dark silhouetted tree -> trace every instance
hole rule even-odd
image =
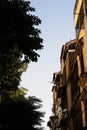
[[[37,27],[40,23],[41,25],[41,20],[36,16],[31,14],[33,10],[34,12],[35,10],[36,9],[30,6],[30,1],[20,0],[0,0],[0,51],[4,51],[5,52],[9,50],[9,48],[13,49],[15,45],[16,46],[18,50],[22,52],[23,55],[24,53],[25,59],[27,62],[31,60],[32,61],[37,61],[39,56],[40,55],[36,52],[39,50],[43,48],[42,41],[43,43],[43,39],[39,37],[41,32]]]
[[[30,1],[20,0],[0,0],[0,95],[2,94],[6,96],[6,91],[8,91],[18,89],[18,86],[21,80],[21,76],[27,65],[26,63],[28,63],[31,61],[37,61],[39,56],[40,55],[36,52],[39,50],[43,48],[42,41],[43,43],[43,39],[39,36],[41,32],[40,31],[37,27],[41,22],[41,21],[38,17],[31,14],[33,10],[34,12],[35,10],[36,9],[30,6]]]
[[[41,102],[43,102],[39,99],[35,97],[31,97],[25,98],[21,97],[21,98],[17,96],[18,97],[13,98],[9,98],[8,100],[1,101],[0,104],[0,129],[11,130],[13,129],[18,130],[18,129],[25,130],[37,130],[42,129],[42,125],[41,127],[43,120],[44,122],[43,118],[45,113],[40,110],[41,106],[42,108]]]
[[[15,130],[19,129],[26,130],[26,129],[33,130],[37,130],[42,129],[41,126],[42,118],[44,117],[44,113],[39,110],[40,107],[41,109],[41,101],[35,97],[33,97],[25,98],[23,91],[19,91],[21,90],[18,88],[18,86],[20,82],[22,73],[26,70],[27,66],[27,64],[31,61],[35,61],[35,63],[38,59],[39,55],[37,51],[43,48],[43,39],[39,36],[41,32],[40,31],[37,27],[41,22],[41,21],[37,16],[31,15],[32,11],[36,11],[34,10],[36,9],[30,6],[30,1],[18,0],[0,0],[0,129],[8,129],[10,130],[15,129]]]

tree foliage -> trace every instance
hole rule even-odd
[[[27,62],[28,64],[30,60],[35,61],[37,61],[39,54],[38,56],[37,50],[42,49],[43,47],[42,43],[43,41],[41,37],[40,39],[39,33],[40,35],[40,30],[36,28],[41,22],[41,21],[38,17],[31,14],[32,11],[36,11],[34,10],[36,9],[30,6],[30,1],[18,0],[0,0],[0,90],[1,90],[0,94],[5,93],[5,91],[14,90],[12,89],[17,89],[19,84],[21,80],[21,76],[24,70],[26,70],[27,66]]]
[[[2,101],[0,104],[0,129],[5,129],[5,130],[9,129],[10,130],[15,129],[15,130],[19,129],[26,130],[26,129],[33,130],[37,130],[42,129],[41,125],[43,121],[43,119],[41,118],[43,118],[45,113],[39,110],[42,107],[41,102],[43,102],[39,99],[35,97],[21,98],[20,99],[20,95],[19,97],[11,98],[10,98],[7,100]]]
[[[39,50],[43,48],[42,41],[43,43],[43,39],[39,36],[41,32],[37,27],[41,22],[41,20],[36,16],[31,14],[32,11],[36,11],[34,10],[36,9],[30,6],[30,1],[18,0],[0,0],[0,51],[4,51],[5,52],[9,50],[9,48],[14,48],[14,46],[16,46],[18,50],[22,52],[22,54],[24,54],[26,61],[32,60],[33,61],[37,61],[39,56],[39,53],[38,55],[37,50]]]
[[[23,62],[21,58],[22,58],[22,54],[20,53],[19,52],[17,48],[15,47],[12,49],[10,49],[4,53],[5,52],[0,52],[0,93],[1,97],[6,96],[7,92],[10,91],[17,90],[21,80],[21,76],[24,71],[26,71],[27,67],[27,63]]]
[[[44,117],[44,113],[39,110],[42,106],[40,103],[41,103],[41,101],[35,97],[31,97],[25,98],[23,89],[19,89],[18,86],[21,80],[21,76],[23,72],[27,69],[27,66],[30,60],[33,61],[37,61],[39,56],[40,55],[36,52],[39,50],[43,48],[43,39],[39,36],[41,32],[40,31],[37,27],[41,22],[41,21],[38,17],[31,14],[32,11],[36,11],[34,10],[36,9],[30,6],[30,1],[18,0],[0,0],[0,129],[7,129],[11,130],[14,129],[18,129],[27,130],[25,129],[33,130],[37,130],[42,129],[41,126],[42,118]]]

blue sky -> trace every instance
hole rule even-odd
[[[49,116],[51,116],[52,112],[51,113],[52,105],[52,85],[54,84],[50,83],[52,80],[53,73],[57,71],[60,71],[60,59],[61,49],[62,45],[71,40],[75,38],[74,18],[73,13],[75,2],[75,0],[31,0],[31,6],[34,7],[35,7],[36,11],[35,10],[34,15],[38,16],[42,21],[42,22],[38,27],[41,31],[42,32],[40,36],[42,39],[43,37],[43,43],[44,47],[43,50],[39,51],[40,57],[37,63],[30,63],[28,68],[26,72],[23,73],[22,77],[21,86],[28,88],[29,92],[27,93],[31,96],[36,96],[36,97],[41,99],[43,104],[42,111],[44,111],[46,112],[43,125],[44,126],[46,130],[50,128],[47,127],[47,121],[49,120]]]

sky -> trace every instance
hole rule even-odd
[[[40,25],[36,28],[39,28],[41,31],[40,37],[43,39],[43,44],[44,48],[38,52],[40,55],[40,59],[39,57],[38,62],[33,62],[29,63],[29,65],[26,71],[22,74],[20,86],[28,89],[28,95],[31,96],[35,96],[40,99],[42,100],[42,105],[44,106],[40,109],[46,113],[44,119],[45,122],[42,124],[45,129],[45,130],[49,130],[48,126],[47,128],[47,123],[49,120],[49,118],[52,114],[52,107],[53,103],[52,94],[52,88],[53,84],[51,83],[52,81],[54,71],[55,72],[60,71],[61,67],[60,66],[60,57],[62,45],[63,45],[67,42],[76,38],[75,30],[74,25],[74,17],[73,13],[75,2],[75,0],[30,0],[31,2],[31,6],[35,8],[36,10],[34,13],[34,15],[39,17],[42,21]]]

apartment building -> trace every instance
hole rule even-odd
[[[52,82],[53,84],[52,88],[53,100],[53,105],[52,110],[53,114],[54,115],[50,116],[50,123],[48,122],[48,127],[49,125],[50,124],[50,128],[53,130],[61,130],[63,129],[61,128],[58,129],[58,128],[60,124],[60,122],[62,118],[62,109],[61,102],[62,88],[61,90],[62,87],[60,85],[61,81],[59,80],[61,80],[61,76],[60,71],[58,72],[53,73],[53,78]]]
[[[64,45],[62,47],[60,59],[61,63],[61,70],[58,72],[53,73],[53,85],[52,89],[53,99],[53,106],[52,110],[53,114],[50,118],[50,121],[52,125],[53,123],[53,126],[51,125],[51,129],[54,130],[54,129],[57,130],[73,130],[73,125],[71,116],[73,115],[71,114],[72,108],[72,104],[73,100],[74,100],[72,96],[74,92],[75,86],[77,85],[74,81],[76,80],[72,78],[72,73],[76,71],[73,70],[76,62],[76,54],[75,50],[76,40],[75,38],[74,40],[72,40],[68,42]],[[75,92],[74,96],[76,94]],[[55,127],[53,127],[54,125]]]
[[[79,78],[78,85],[80,89],[80,95],[81,105],[82,121],[82,127],[85,129],[87,129],[87,109],[86,111],[87,107],[87,0],[76,0],[74,11],[74,19],[76,32],[77,44],[76,49],[77,53],[77,57],[78,71],[78,76]]]
[[[66,99],[67,97],[66,104],[66,108],[68,112],[67,119],[67,125],[66,123],[67,130],[77,130],[78,124],[74,124],[76,123],[75,118],[76,118],[80,119],[77,116],[77,111],[79,107],[78,108],[79,102],[77,106],[77,103],[76,98],[78,97],[79,93],[79,89],[77,84],[78,80],[78,70],[77,66],[76,53],[76,49],[75,51],[77,40],[75,39],[73,40],[72,40],[68,42],[64,45],[63,46],[62,48],[60,62],[61,60],[61,72],[63,84],[64,87],[65,85],[66,91]]]
[[[60,63],[61,69],[57,72],[53,73],[53,84],[52,88],[53,100],[53,105],[52,110],[53,114],[49,117],[48,126],[50,126],[50,129],[53,130],[87,130],[87,0],[76,0],[74,10],[74,19],[76,34],[76,38],[66,43],[62,46],[60,58]]]

